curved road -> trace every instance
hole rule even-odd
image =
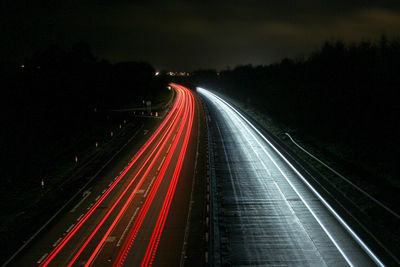
[[[212,242],[211,257],[215,266],[257,266],[261,265],[284,266],[373,266],[382,264],[369,249],[352,231],[330,207],[321,196],[317,195],[302,176],[252,124],[231,105],[216,95],[204,89],[196,88],[205,106],[211,146],[213,166],[211,179],[215,182],[211,185],[213,202],[211,209],[212,214],[211,235]]]

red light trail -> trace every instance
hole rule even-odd
[[[134,241],[150,205],[153,200],[162,178],[170,161],[173,154],[172,151],[176,148],[179,138],[175,138],[174,142],[173,147],[168,155],[167,162],[163,167],[160,172],[157,178],[156,185],[153,187],[151,192],[146,200],[146,202],[134,225],[119,254],[114,266],[122,266],[126,256],[131,248]],[[184,144],[180,152],[179,162],[175,169],[173,180],[170,185],[170,189],[168,190],[167,197],[164,201],[164,204],[160,216],[168,213],[168,211],[165,211],[165,206],[173,199],[170,197],[171,193],[171,187],[175,188],[177,180],[181,167],[180,161],[183,154],[183,158],[184,157],[188,140],[185,140],[189,138],[193,119],[193,111],[194,99],[191,93],[189,97],[190,101],[187,101],[187,106],[186,110],[190,113],[185,113],[185,117],[183,121],[187,121],[186,117],[190,116],[188,123],[188,130],[186,133]],[[181,124],[179,131],[179,137],[182,133],[184,128],[184,124]],[[157,222],[157,228],[159,223]],[[154,238],[152,236],[152,241]],[[146,255],[148,254],[146,251]]]
[[[188,129],[189,129],[186,133],[183,146],[179,156],[178,162],[174,172],[172,181],[168,190],[168,193],[157,221],[156,227],[153,232],[151,239],[146,252],[145,258],[143,259],[142,266],[148,266],[152,265],[160,238],[167,218],[178,180],[182,166],[189,140],[193,121],[194,111],[194,100],[192,94],[191,96],[192,100],[190,110],[190,116]]]
[[[144,168],[149,160],[152,159],[153,154],[157,151],[157,153],[146,170],[144,174],[135,188],[131,194],[114,220],[111,226],[106,233],[95,249],[85,266],[92,262],[93,259],[102,246],[103,246],[106,239],[115,226],[119,221],[121,217],[125,212],[127,208],[132,201],[141,185],[142,185],[147,175],[150,171],[154,165],[154,164],[161,153],[163,147],[165,147],[166,143],[161,141],[165,140],[162,138],[150,155],[146,160],[140,169],[137,173],[132,180],[129,185],[119,197],[112,207],[103,218],[102,220],[91,234],[84,244],[79,250],[71,261],[67,266],[72,266],[73,264],[80,255],[87,245],[89,243],[111,213],[120,202],[125,195],[128,190]],[[176,117],[168,129],[169,130],[173,124],[175,125]],[[169,132],[168,137],[173,133]],[[181,114],[183,110],[180,110],[180,114]],[[161,145],[160,149],[157,148]]]
[[[71,266],[78,263],[89,267],[97,260],[99,255],[110,253],[110,249],[105,252],[105,247],[111,235],[118,235],[115,229],[121,230],[129,217],[129,213],[136,208],[139,212],[132,225],[127,225],[128,234],[124,237],[125,231],[121,236],[123,244],[113,257],[114,266],[121,266],[128,256],[135,253],[134,247],[136,237],[142,226],[143,222],[147,217],[149,210],[157,214],[152,235],[148,237],[145,245],[147,249],[142,262],[142,266],[151,264],[155,254],[176,189],[191,134],[195,110],[195,104],[193,93],[187,88],[174,84],[169,84],[177,92],[174,106],[158,128],[131,160],[127,167],[104,193],[40,264],[39,266],[58,265],[60,261]],[[110,203],[106,211],[100,212],[99,207],[105,203]],[[138,195],[140,191],[146,193],[142,202]],[[168,191],[160,188],[161,183],[167,183]],[[154,200],[157,195],[157,201],[163,200],[161,204],[154,205]],[[154,179],[149,182],[154,173]],[[142,189],[148,185],[148,190]],[[156,207],[161,205],[161,210]],[[168,174],[173,171],[173,175]]]

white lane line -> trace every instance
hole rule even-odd
[[[72,224],[66,231],[67,234],[75,225],[76,224]]]
[[[96,201],[102,196],[100,195],[98,195],[95,200]]]
[[[87,190],[87,192],[86,190],[83,194],[83,198],[73,207],[74,208],[69,211],[72,213],[76,211],[76,210],[91,193],[91,192]]]
[[[125,229],[116,245],[118,247],[120,246],[122,241],[125,237],[127,232],[131,225],[138,212],[139,208],[140,207],[137,207],[134,213]]]
[[[77,221],[81,220],[84,215],[85,214],[81,214],[77,219]]]
[[[170,149],[172,145],[173,144],[169,144],[169,146],[167,150],[166,154],[168,154]]]
[[[39,264],[43,261],[46,256],[47,258],[48,253],[46,253],[35,263]]]
[[[176,136],[176,132],[172,139],[173,142]]]
[[[196,183],[197,165],[199,153],[200,133],[200,113],[197,113],[197,137],[196,152],[196,156],[193,171],[193,177],[191,189],[189,206],[188,210],[186,223],[184,237],[181,252],[180,265],[178,266],[182,267],[184,266],[184,262],[187,248],[187,244],[190,230],[190,222],[192,214],[192,207],[194,202],[193,197],[195,185]],[[208,227],[208,216],[206,219],[206,227]]]
[[[109,183],[108,186],[109,188],[113,183],[113,181]]]
[[[106,192],[106,189],[105,189],[100,193],[103,194]]]
[[[223,141],[221,144],[224,152],[224,157],[227,164],[229,176],[230,183],[232,187],[233,192],[233,196],[235,200],[235,206],[239,213],[242,213],[242,209],[239,207],[238,203],[240,202],[239,199],[242,195],[242,193],[236,189],[236,187],[233,175],[232,176],[232,171],[231,164],[228,157],[228,153],[226,149],[226,146]],[[248,239],[244,239],[243,241],[245,244],[244,248],[246,251],[247,256],[252,254],[250,250],[249,249],[250,247]],[[220,125],[216,124],[217,129],[220,136],[221,140],[223,140],[223,136],[219,126]],[[208,215],[210,212],[210,204],[206,204],[206,211]],[[240,225],[243,225],[243,217],[239,215],[238,220],[240,221]],[[259,257],[258,252],[255,256],[257,257],[257,262],[261,262],[261,260]],[[245,230],[241,226],[241,231],[244,236],[245,234]],[[208,193],[209,191],[209,184],[208,186]]]
[[[159,172],[166,158],[166,156],[164,156],[162,161],[158,168],[157,167],[157,172]]]
[[[153,184],[156,177],[155,175],[152,180],[151,181],[151,182],[148,187],[144,195],[144,198],[146,198],[148,193],[149,193],[149,191],[152,185]]]
[[[53,243],[52,247],[54,247],[58,245],[58,243],[63,239],[61,237],[59,238]]]
[[[143,189],[139,189],[141,190],[137,190],[136,194],[142,194],[146,191]]]

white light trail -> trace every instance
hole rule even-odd
[[[267,156],[277,168],[284,177],[291,187],[299,197],[307,208],[336,247],[350,266],[355,266],[353,264],[328,229],[326,228],[307,202],[301,195],[293,184],[278,165],[276,162],[252,132],[254,131],[262,138],[287,164],[298,176],[304,183],[330,212],[354,239],[376,264],[380,266],[385,266],[379,259],[361,239],[329,204],[304,177],[282,154],[258,129],[237,110],[231,105],[221,98],[205,89],[197,87],[197,92],[207,97],[227,112],[231,114],[233,119],[238,121],[254,139]]]

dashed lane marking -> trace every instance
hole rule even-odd
[[[128,223],[128,224],[124,230],[124,231],[121,236],[121,237],[117,243],[116,245],[118,248],[121,244],[121,243],[125,236],[132,223],[138,212],[139,208],[140,207],[137,207],[133,215]]]
[[[76,224],[72,224],[66,231],[68,233],[75,225]]]
[[[37,264],[39,264],[43,261],[46,256],[47,258],[48,253],[45,253],[37,262]]]
[[[61,237],[59,238],[54,242],[52,246],[54,247],[58,245],[58,243],[63,239]]]
[[[77,221],[81,220],[84,215],[85,214],[81,214],[77,219]]]

